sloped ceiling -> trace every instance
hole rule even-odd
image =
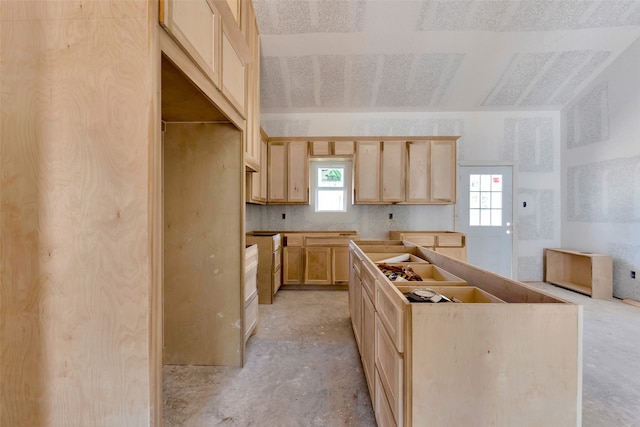
[[[472,111],[495,110],[557,110],[569,101],[635,40],[640,36],[640,0],[424,0],[253,0],[262,42],[261,77],[261,105],[263,113],[284,113],[354,111]]]

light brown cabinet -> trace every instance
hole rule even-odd
[[[380,191],[381,163],[381,141],[356,141],[356,152],[354,172],[354,203],[358,204],[377,203],[381,202]]]
[[[356,141],[356,155],[354,173],[354,201],[358,204],[451,204],[456,202],[456,137],[440,137],[436,139],[400,139],[391,137],[382,141]]]
[[[609,299],[613,298],[613,271],[612,258],[608,255],[562,249],[545,249],[545,281],[593,297],[591,298]]]
[[[260,118],[260,39],[255,14],[250,2],[247,1],[242,3],[242,20],[246,41],[250,51],[251,60],[246,66],[246,108],[247,116],[246,131],[244,135],[245,153],[245,164],[248,170],[260,172],[264,162],[266,166],[266,153],[262,161]]]
[[[447,204],[456,202],[456,141],[452,140],[441,140],[439,141],[430,141],[429,167],[430,189],[430,202]]]
[[[351,319],[378,426],[405,426],[424,425],[424,419],[435,425],[539,424],[540,404],[545,406],[544,422],[556,425],[577,425],[581,411],[581,336],[582,308],[539,292],[525,285],[420,247],[393,242],[369,244],[362,241],[351,243],[349,297]],[[424,286],[426,282],[391,282],[378,268],[374,260],[404,252],[422,261],[404,264],[424,272],[429,287],[445,295],[459,299],[460,303],[410,303],[403,293]],[[462,400],[470,410],[460,410]],[[427,273],[435,268],[443,274]]]
[[[331,284],[332,280],[332,249],[328,247],[308,247],[304,249],[304,284],[313,285],[324,285]]]
[[[351,157],[354,153],[354,142],[350,140],[321,140],[315,139],[310,142],[310,155],[313,157]]]
[[[284,239],[283,258],[283,284],[308,285],[336,285],[348,283],[350,271],[348,247],[350,241],[359,238],[358,233],[351,231],[343,232],[283,232]]]
[[[244,326],[244,339],[245,343],[251,335],[255,333],[258,321],[258,284],[257,286],[259,253],[257,244],[247,244],[245,251],[245,275],[244,298],[245,304],[243,320]]]
[[[405,199],[405,158],[406,158],[404,141],[383,141],[381,144],[381,183],[382,187],[381,194],[381,199],[383,203],[390,203],[403,202]]]
[[[282,257],[281,240],[281,235],[276,233],[261,233],[254,232],[246,234],[246,244],[256,244],[258,248],[258,267],[257,272],[258,294],[258,300],[259,304],[272,304],[276,294],[281,285],[281,261]]]
[[[282,251],[282,284],[299,284],[303,282],[303,273],[304,269],[303,260],[303,247],[285,246]]]
[[[309,204],[309,167],[308,146],[307,141],[276,141],[268,140],[268,203],[273,204]]]
[[[466,236],[464,233],[449,231],[404,231],[392,230],[388,232],[390,240],[403,240],[444,254],[463,261],[467,260],[466,247]]]
[[[259,157],[260,165],[257,172],[246,172],[246,195],[248,203],[261,204],[267,204],[267,176],[268,172],[267,159],[268,155],[267,140],[266,134],[261,131],[260,136],[260,141],[259,145],[260,149],[260,155]]]

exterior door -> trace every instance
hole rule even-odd
[[[513,252],[512,185],[512,166],[504,166],[463,166],[459,168],[458,224],[457,229],[467,235],[466,243],[467,247],[467,261],[471,264],[507,277],[512,277]]]

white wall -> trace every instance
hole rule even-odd
[[[557,247],[560,242],[560,231],[555,225],[560,223],[560,114],[556,112],[457,112],[427,113],[414,112],[410,113],[374,113],[262,114],[262,125],[269,136],[396,136],[461,135],[458,144],[458,161],[468,164],[514,163],[514,204],[519,204],[525,198],[529,207],[525,209],[514,207],[514,246],[517,256],[517,264],[514,268],[514,276],[521,280],[543,280],[543,247]],[[358,230],[364,239],[388,239],[388,230],[456,230],[456,206],[425,206],[359,205],[351,207],[347,215],[315,214],[310,206],[247,206],[247,230]],[[394,219],[389,221],[388,213],[393,213]],[[287,219],[281,220],[284,212]]]
[[[630,270],[640,272],[640,148],[640,39],[635,42],[568,106],[562,111],[562,209],[561,238],[563,247],[612,255],[614,264],[614,296],[640,300],[640,274],[633,281],[630,277]]]

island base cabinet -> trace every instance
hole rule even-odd
[[[398,251],[398,245],[368,245],[362,242],[350,242],[351,275],[349,286],[351,317],[378,426],[550,425],[575,427],[581,425],[582,365],[582,307],[554,297],[507,278],[474,267],[464,262],[421,247],[406,248],[427,262],[442,271],[443,277],[453,275],[459,279],[455,285],[435,286],[429,281],[433,289],[460,299],[461,303],[412,303],[402,294],[416,287],[424,287],[426,282],[390,282],[369,256],[386,255],[379,250]]]

